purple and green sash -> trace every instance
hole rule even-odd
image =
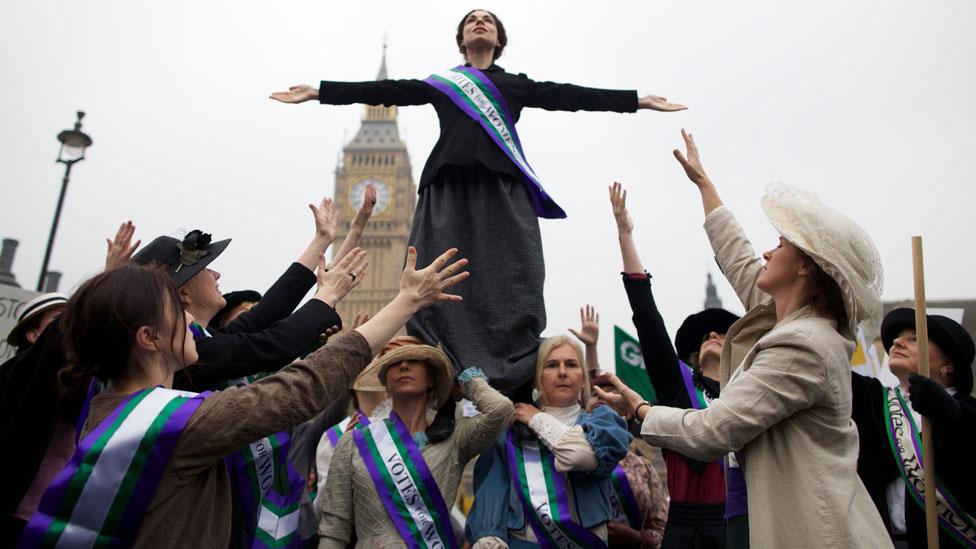
[[[889,441],[908,491],[917,504],[924,509],[926,488],[924,478],[924,467],[920,432],[899,388],[884,388],[884,409]],[[973,517],[966,512],[942,483],[936,478],[936,501],[939,526],[964,546],[976,547],[976,524]]]
[[[694,370],[682,361],[679,360],[679,369],[688,395],[693,409],[700,410],[707,408],[709,400],[704,391],[695,384],[694,379]]]
[[[424,82],[443,93],[469,117],[480,124],[490,137],[525,176],[528,190],[534,209],[539,217],[554,219],[567,217],[565,211],[544,191],[538,178],[527,161],[515,125],[515,120],[502,94],[491,80],[474,66],[461,66],[430,75]]]
[[[295,471],[288,457],[290,445],[290,435],[288,431],[282,431],[252,443],[225,458],[231,479],[237,483],[239,498],[244,510],[244,520],[248,546],[256,549],[275,548],[296,548],[301,546],[301,538],[298,532],[301,500],[306,484],[305,479]],[[228,382],[235,385],[247,385],[253,376]]]
[[[377,491],[392,521],[408,547],[439,549],[457,547],[448,509],[442,494],[417,445],[406,426],[396,414],[391,412],[389,418],[372,423],[366,428],[352,430],[352,436]]]
[[[611,478],[613,488],[610,492],[610,499],[611,509],[614,516],[613,520],[622,523],[627,524],[634,529],[640,531],[643,523],[641,513],[631,486],[624,470],[619,463],[614,469],[612,473]]]
[[[128,397],[90,433],[81,440],[71,460],[48,487],[35,514],[25,529],[19,542],[18,547],[54,547],[133,546],[144,516],[155,493],[171,456],[189,419],[210,393],[198,394],[156,387],[140,391]]]
[[[341,438],[348,428],[353,419],[358,417],[358,421],[353,428],[360,429],[369,426],[370,422],[367,416],[357,409],[353,416],[348,416],[337,424],[326,430],[325,435],[329,441],[333,449],[337,446]]]
[[[556,471],[553,454],[539,441],[517,442],[513,431],[509,429],[506,443],[510,474],[527,520],[537,540],[543,547],[588,549],[589,548],[606,548],[606,542],[579,524],[570,502],[571,485],[566,475]]]

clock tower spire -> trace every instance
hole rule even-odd
[[[377,190],[377,203],[359,244],[368,254],[370,263],[363,282],[338,305],[338,310],[348,327],[356,315],[362,313],[374,314],[397,295],[416,202],[416,187],[406,146],[399,135],[396,106],[366,105],[363,109],[361,125],[354,137],[343,149],[342,157],[335,171],[334,199],[340,211],[340,223],[333,249],[337,251],[348,234],[349,226],[362,202],[366,186],[371,185]],[[384,38],[383,52],[376,80],[387,79],[386,44]]]

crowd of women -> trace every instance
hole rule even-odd
[[[857,224],[804,190],[774,183],[762,198],[762,209],[780,236],[774,248],[758,256],[704,170],[691,134],[674,155],[702,197],[705,230],[717,260],[747,312],[741,317],[717,308],[686,317],[672,343],[656,306],[649,275],[637,251],[626,191],[616,182],[608,190],[622,258],[622,280],[657,401],[652,403],[598,367],[596,313],[586,306],[576,337],[539,338],[546,319],[541,296],[543,269],[537,217],[564,216],[527,164],[514,124],[522,107],[631,111],[641,107],[666,111],[684,108],[658,97],[531,81],[494,65],[507,41],[503,25],[492,13],[476,9],[461,19],[455,41],[468,64],[424,80],[299,86],[273,96],[283,102],[435,104],[443,132],[424,170],[417,214],[397,296],[371,317],[342,322],[334,308],[364,277],[368,254],[357,246],[376,200],[370,188],[341,248],[324,260],[339,221],[331,199],[311,206],[316,231],[308,246],[263,295],[250,291],[221,295],[213,263],[230,243],[195,229],[181,239],[161,235],[139,250],[132,223],[124,223],[110,245],[105,271],[82,283],[69,298],[45,295],[26,307],[10,339],[21,351],[0,369],[0,399],[6,474],[2,543],[24,547],[300,547],[887,547],[924,545],[923,503],[935,501],[944,546],[976,546],[976,488],[964,451],[976,430],[976,401],[972,399],[974,340],[956,321],[935,314],[927,320],[933,377],[919,377],[913,312],[900,308],[881,318],[882,268],[872,240]],[[851,372],[849,361],[858,329],[881,337],[900,385],[892,389]],[[936,487],[925,487],[917,424],[929,417],[937,450]],[[466,518],[454,508],[464,468],[473,461],[474,499]],[[667,473],[663,484],[638,440],[662,449]],[[504,234],[515,239],[508,256],[490,244]]]

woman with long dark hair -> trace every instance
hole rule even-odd
[[[495,64],[509,42],[505,27],[496,15],[486,10],[472,10],[459,21],[454,41],[465,63],[422,79],[361,82],[322,81],[318,89],[305,85],[291,87],[288,91],[271,94],[271,98],[288,104],[316,100],[323,104],[417,105],[432,104],[438,114],[441,132],[423,170],[411,236],[421,260],[431,260],[446,243],[456,246],[475,262],[473,276],[462,292],[466,307],[432,307],[410,320],[407,332],[431,344],[440,343],[459,370],[468,365],[483,367],[495,386],[504,391],[513,390],[531,378],[540,335],[546,323],[543,289],[545,270],[538,218],[562,218],[567,215],[541,187],[540,181],[528,163],[515,126],[523,108],[541,108],[549,110],[634,112],[640,109],[674,111],[686,108],[653,95],[639,97],[635,91],[608,90],[531,80],[523,74],[512,74]],[[499,248],[498,241],[512,243]]]
[[[143,547],[226,547],[230,538],[231,488],[224,458],[248,444],[305,421],[343,394],[351,381],[414,312],[435,302],[461,300],[443,291],[465,277],[465,259],[446,265],[457,250],[449,250],[424,270],[415,270],[415,252],[410,248],[398,296],[369,321],[310,355],[251,385],[199,394],[170,390],[175,372],[198,360],[194,340],[188,327],[194,318],[184,311],[170,275],[151,267],[126,266],[98,275],[81,286],[67,305],[62,321],[69,364],[60,377],[69,386],[90,374],[106,384],[105,390],[91,400],[76,454],[49,487],[21,539],[22,547],[85,546],[96,544]],[[320,273],[343,296],[353,286],[352,269],[363,270],[352,253],[327,272]],[[259,457],[267,457],[268,447],[250,446]],[[262,540],[270,546],[288,540]],[[324,271],[324,258],[319,258],[320,271]]]

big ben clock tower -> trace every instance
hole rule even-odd
[[[368,252],[369,264],[365,277],[356,289],[339,303],[337,309],[348,327],[358,313],[374,314],[397,295],[416,202],[416,188],[406,147],[400,138],[397,123],[397,107],[364,106],[361,126],[353,139],[344,147],[342,160],[336,168],[334,198],[340,213],[340,222],[333,250],[339,249],[348,233],[350,224],[362,202],[366,186],[371,184],[377,192],[377,203],[358,245]],[[387,79],[385,44],[383,57],[377,80]]]

